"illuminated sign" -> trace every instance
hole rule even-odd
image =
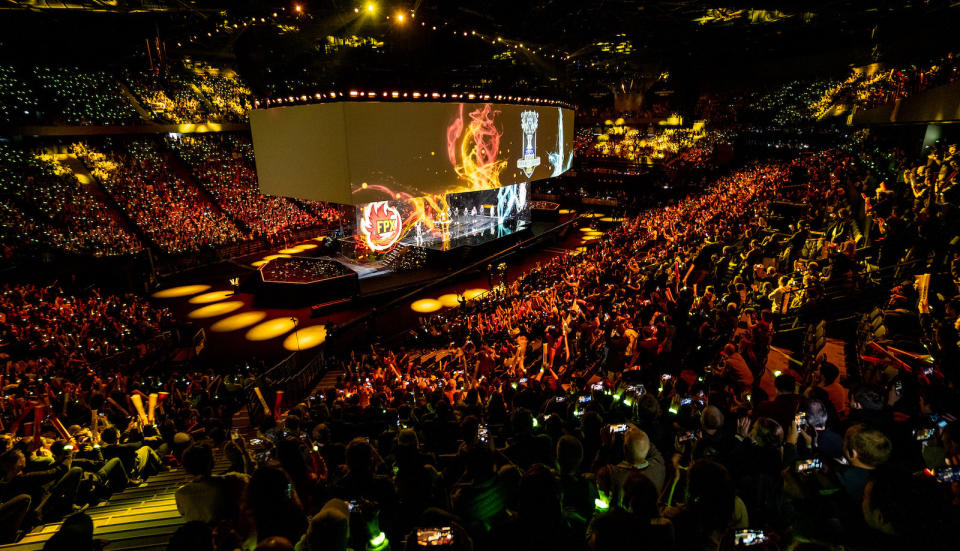
[[[536,134],[539,116],[536,111],[525,111],[521,113],[521,126],[523,137],[522,157],[517,162],[517,167],[523,171],[528,179],[532,176],[536,167],[540,165],[540,158],[536,154]]]
[[[398,240],[401,234],[402,221],[399,211],[384,201],[365,204],[362,215],[361,230],[370,249],[376,251],[383,251],[392,247]]]

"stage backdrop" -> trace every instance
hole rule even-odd
[[[256,109],[249,113],[258,175],[262,193],[356,205],[365,203],[486,190],[557,176],[571,167],[574,111],[552,107],[481,103],[345,102]]]

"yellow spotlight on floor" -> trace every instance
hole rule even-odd
[[[288,255],[297,253],[302,252],[303,249],[299,246],[295,246],[297,247],[292,247],[284,249],[282,249],[278,251],[279,253]]]
[[[467,290],[462,293],[464,297],[468,300],[472,300],[488,292],[489,290],[476,288],[477,289],[471,289]]]
[[[194,304],[207,304],[220,301],[226,299],[234,294],[232,290],[223,290],[221,291],[214,291],[194,296],[190,298],[188,302]]]
[[[604,235],[604,232],[595,230],[592,231],[588,232],[584,235],[587,236],[600,236]]]
[[[570,209],[561,209],[557,212],[560,214],[570,214],[577,211]]]
[[[593,228],[589,227],[583,227],[579,228],[579,231],[584,232],[596,232],[597,230]]]
[[[601,220],[599,221],[604,222],[611,223],[616,222],[618,223],[623,221],[625,219],[618,217],[617,218],[611,217],[604,217],[599,219]]]
[[[584,217],[595,218],[600,218],[605,216],[604,214],[600,213],[588,213],[583,215]]]
[[[205,285],[198,284],[194,285],[187,285],[170,288],[155,292],[152,296],[155,298],[171,298],[188,296],[200,293],[211,288],[211,285]]]
[[[442,295],[437,299],[443,306],[448,307],[455,307],[459,306],[459,301],[458,299],[459,295],[451,293]]]
[[[195,319],[214,317],[232,312],[243,307],[243,301],[229,301],[227,302],[221,302],[207,305],[197,309],[189,313],[188,317]]]
[[[302,251],[307,250],[313,249],[317,247],[317,244],[305,243],[297,246],[295,247]]]
[[[411,309],[420,313],[427,313],[436,311],[443,307],[440,301],[430,298],[422,299],[416,301],[411,304]]]
[[[236,330],[251,326],[263,320],[267,316],[266,312],[258,311],[250,311],[232,315],[222,319],[210,326],[210,330],[214,332],[227,332]]]
[[[296,320],[287,317],[277,318],[262,322],[250,329],[245,335],[246,339],[252,341],[263,341],[272,339],[280,336],[292,330],[296,325]]]
[[[316,325],[301,329],[290,334],[284,339],[283,346],[286,350],[295,351],[303,350],[315,347],[323,343],[326,337],[326,330],[324,325]]]
[[[258,267],[263,265],[270,261],[266,260],[259,260],[251,263],[251,266],[256,267]]]
[[[586,235],[582,237],[583,242],[584,241],[588,241],[597,239],[601,236],[597,235]]]
[[[278,258],[290,258],[290,254],[271,254],[273,255],[268,255],[262,258],[266,261],[272,260]]]

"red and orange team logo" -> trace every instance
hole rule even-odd
[[[361,230],[370,249],[376,251],[383,251],[392,247],[397,241],[401,234],[402,221],[399,211],[395,208],[389,205],[387,201],[369,203],[364,206],[361,224]]]

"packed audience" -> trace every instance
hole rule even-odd
[[[38,66],[33,69],[33,76],[39,84],[45,99],[45,111],[56,122],[63,124],[92,125],[119,125],[141,123],[142,119],[134,107],[128,96],[124,94],[118,83],[108,72],[83,69],[75,66],[61,67]]]
[[[271,237],[283,232],[321,225],[321,220],[288,198],[260,194],[253,157],[253,142],[233,134],[217,134],[193,136],[184,135],[168,139],[167,143],[174,150],[192,167],[193,177],[231,217],[248,228],[254,237]]]
[[[180,123],[198,123],[219,119],[217,115],[208,111],[206,102],[199,91],[184,81],[184,77],[174,71],[160,73],[151,71],[131,72],[125,73],[125,81],[142,106],[152,112],[157,120],[165,122]]]
[[[294,258],[277,258],[264,265],[260,270],[264,281],[295,282],[307,283],[337,276],[347,273],[345,268],[337,262],[321,259],[292,257]]]
[[[229,218],[207,200],[191,183],[184,181],[162,157],[154,145],[147,141],[132,141],[101,153],[85,143],[76,143],[71,146],[72,153],[82,160],[124,212],[163,252],[178,253],[223,245],[243,239],[244,235]]]
[[[143,250],[137,237],[125,228],[115,212],[81,184],[75,175],[53,155],[42,153],[32,154],[23,149],[0,145],[0,195],[8,206],[11,219],[4,229],[10,233],[11,240],[4,243],[14,248],[18,243],[27,252],[56,251],[93,257],[123,255]],[[24,216],[14,216],[14,212],[23,213],[22,208],[31,208],[41,216],[35,221],[27,221]]]
[[[20,75],[15,67],[8,65],[0,65],[0,124],[12,124],[34,122],[37,117],[38,102],[36,94]]]

